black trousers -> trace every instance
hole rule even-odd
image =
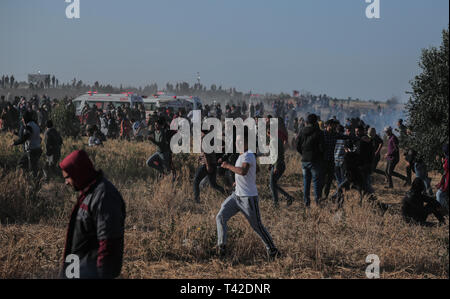
[[[42,151],[39,147],[39,149],[35,149],[31,150],[28,152],[24,153],[19,161],[19,167],[26,171],[32,171],[33,175],[37,175],[38,169],[39,160],[42,153]]]
[[[217,184],[216,177],[217,172],[217,168],[213,166],[213,170],[210,174],[206,169],[206,165],[201,165],[197,170],[194,179],[194,187],[193,185],[195,201],[199,203],[200,191],[200,184],[203,179],[207,176],[211,187],[212,187],[218,191],[223,194],[225,194],[225,192],[224,188]]]
[[[432,201],[428,203],[423,207],[418,207],[408,206],[402,208],[402,212],[404,219],[408,222],[417,222],[421,224],[425,224],[427,219],[430,214],[432,214],[441,222],[445,221],[443,216],[440,211],[440,204],[436,201]]]
[[[388,181],[389,187],[393,187],[393,184],[392,177],[394,173],[395,168],[399,161],[396,159],[392,160],[388,160],[387,163],[386,167],[386,171],[385,173]]]
[[[406,184],[410,184],[409,185],[411,184],[412,174],[412,169],[410,165],[406,167]]]
[[[322,172],[322,182],[323,182],[322,186],[322,190],[323,198],[328,198],[333,180],[335,177],[335,165],[334,161],[324,161],[323,164],[321,172]]]

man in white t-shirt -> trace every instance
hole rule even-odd
[[[264,243],[268,252],[270,258],[278,257],[280,253],[274,244],[270,235],[263,225],[261,221],[258,199],[258,193],[256,183],[256,159],[255,154],[248,150],[248,128],[245,126],[244,136],[238,135],[236,141],[237,148],[240,149],[239,144],[244,143],[244,151],[239,157],[234,166],[224,161],[221,166],[235,173],[236,188],[234,193],[224,201],[216,218],[218,238],[218,254],[223,257],[226,252],[227,230],[227,224],[228,220],[239,212],[242,212],[254,230],[260,237]]]

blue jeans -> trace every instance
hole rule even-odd
[[[340,162],[335,162],[335,175],[337,183],[338,186],[342,184],[344,182],[345,178],[345,174],[344,163],[343,161],[338,161]]]
[[[321,191],[321,176],[320,167],[319,163],[315,162],[303,162],[302,165],[303,176],[304,194],[304,200],[306,207],[310,206],[310,191],[311,179],[314,187],[315,199],[317,205],[320,201]]]

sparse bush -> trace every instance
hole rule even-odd
[[[422,56],[419,65],[423,71],[411,83],[413,91],[412,97],[407,105],[408,115],[408,125],[414,134],[408,140],[409,146],[417,151],[429,165],[436,169],[441,169],[441,164],[435,160],[436,155],[441,154],[443,144],[448,143],[449,137],[449,34],[449,30],[444,30],[442,35],[443,37],[442,45],[438,48],[433,47],[422,51]]]

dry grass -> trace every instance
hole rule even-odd
[[[215,218],[224,197],[210,189],[203,190],[201,196],[202,203],[198,205],[193,202],[191,185],[196,165],[195,156],[175,156],[175,163],[181,167],[178,180],[174,183],[168,178],[157,181],[154,172],[145,166],[145,159],[155,150],[150,144],[108,141],[103,148],[87,149],[83,144],[86,140],[66,140],[63,150],[63,156],[75,149],[85,148],[96,164],[120,190],[127,204],[126,239],[122,278],[365,278],[366,255],[377,254],[381,261],[382,278],[449,278],[449,225],[429,228],[406,224],[399,215],[399,203],[406,190],[398,180],[394,191],[384,191],[382,177],[375,177],[375,187],[380,201],[392,204],[392,208],[384,215],[368,203],[359,206],[356,194],[349,193],[344,210],[336,213],[329,207],[305,211],[301,202],[301,166],[298,153],[287,151],[287,171],[281,182],[298,200],[290,208],[273,209],[268,183],[269,175],[266,167],[261,167],[258,178],[263,221],[284,256],[273,262],[267,261],[264,247],[243,216],[239,215],[230,220],[229,242],[230,256],[221,262],[215,255],[216,231]],[[41,182],[31,183],[27,176],[12,169],[21,153],[8,147],[12,139],[12,135],[0,135],[0,142],[0,259],[0,278],[54,278],[58,273],[69,214],[76,195],[63,184],[62,179],[57,179],[45,184]],[[404,172],[404,165],[400,165],[399,170]],[[438,181],[435,175],[433,183]]]

